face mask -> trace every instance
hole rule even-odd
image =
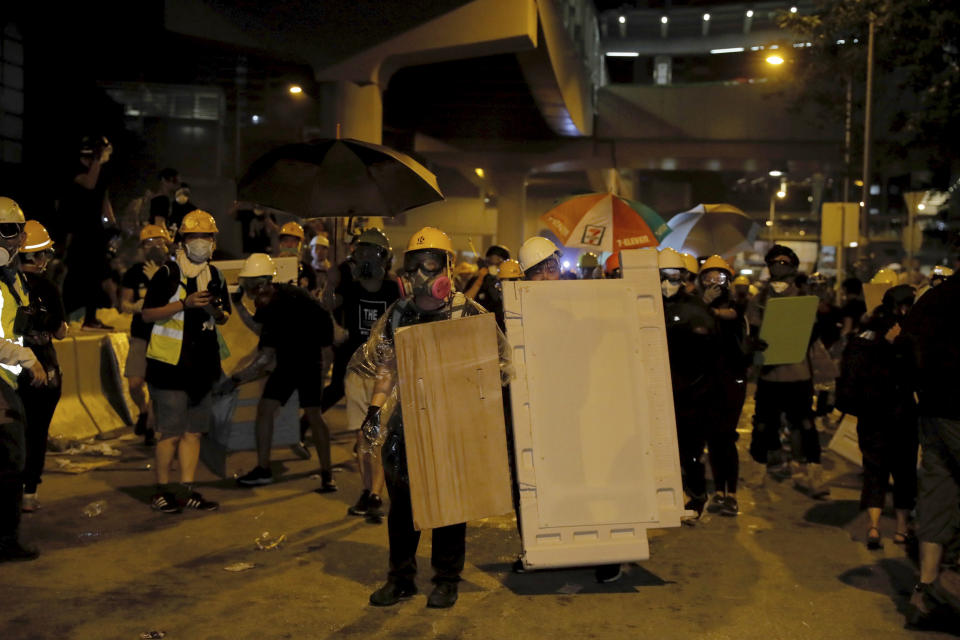
[[[181,205],[185,205],[188,201],[189,199],[187,195],[182,193],[178,193],[175,197],[175,201],[179,204]]]
[[[298,248],[294,246],[295,247],[281,247],[278,253],[282,256],[298,256],[299,252]]]
[[[0,247],[0,267],[4,266],[8,266],[16,255],[19,250],[15,250],[12,254],[7,248]]]
[[[167,254],[165,250],[158,247],[145,250],[145,259],[150,262],[157,264],[159,264],[165,261]]]
[[[781,280],[795,274],[795,269],[791,264],[773,263],[769,268],[772,280]]]
[[[186,252],[188,257],[194,262],[198,263],[207,261],[211,257],[213,249],[213,243],[211,240],[199,238],[189,240],[185,244]]]
[[[497,276],[499,272],[499,265],[489,265],[488,267],[488,271],[489,275],[493,276]]]
[[[672,282],[669,280],[665,280],[661,282],[661,287],[662,293],[664,298],[671,298],[675,296],[679,291],[682,285],[678,282]]]
[[[778,294],[781,294],[786,291],[789,287],[789,283],[781,281],[771,281],[770,285],[774,292]]]

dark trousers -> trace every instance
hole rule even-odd
[[[703,462],[703,457],[706,440],[704,433],[704,414],[700,411],[694,411],[687,407],[681,409],[678,405],[676,414],[677,426],[678,446],[683,477],[683,486],[687,494],[692,498],[705,497],[706,491],[705,466]]]
[[[21,517],[22,484],[25,459],[24,425],[22,404],[17,394],[6,382],[0,381],[0,543],[16,539]]]
[[[334,347],[334,359],[331,376],[331,382],[323,391],[321,403],[321,410],[325,412],[336,404],[345,396],[344,382],[348,364],[357,346],[350,343],[345,343]]]
[[[709,451],[709,460],[716,490],[732,493],[736,492],[739,473],[739,459],[736,443],[739,437],[737,429],[746,394],[746,386],[745,375],[738,377],[732,374],[723,380],[723,405],[710,427],[707,437],[707,444]]]
[[[915,506],[917,491],[917,463],[919,442],[916,415],[911,411],[905,415],[895,410],[886,415],[862,415],[858,417],[857,431],[859,447],[862,453],[864,478],[861,494],[861,509],[874,508],[883,508],[889,487],[889,476],[893,476],[893,500],[895,509],[911,510]]]
[[[18,386],[18,393],[23,403],[26,420],[25,438],[26,446],[26,456],[23,477],[24,493],[35,493],[40,482],[44,466],[50,424],[61,395],[61,387],[58,374],[56,384],[39,387],[34,387],[25,379],[21,379]]]
[[[920,422],[920,441],[923,451],[919,476],[919,489],[917,513],[917,534],[920,541],[950,545],[960,533],[960,420],[930,416],[922,416]]]
[[[390,482],[390,472],[387,472],[387,486],[390,502],[388,517],[389,561],[389,579],[393,581],[402,581],[413,580],[417,571],[416,555],[421,533],[414,528],[409,484]],[[435,574],[432,582],[458,582],[465,563],[465,544],[466,522],[439,528],[432,530],[432,564]]]
[[[813,387],[811,380],[791,382],[774,382],[760,379],[757,384],[754,424],[750,449],[750,453],[754,460],[765,465],[768,461],[768,453],[781,450],[780,433],[781,416],[785,415],[792,433],[799,436],[803,458],[810,463],[820,464],[821,458],[821,447],[818,434],[814,426],[812,409]]]

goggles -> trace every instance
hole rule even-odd
[[[375,245],[363,243],[365,244],[358,244],[353,254],[355,260],[379,260],[386,257],[387,251],[382,247]]]
[[[723,286],[729,284],[729,275],[727,272],[720,270],[710,270],[700,275],[702,284],[705,286]]]
[[[666,268],[664,269],[660,269],[660,278],[661,282],[667,280],[678,282],[682,280],[685,270],[681,269]]]
[[[0,223],[0,237],[7,239],[13,238],[19,235],[22,231],[23,225],[19,223]]]
[[[551,257],[535,265],[526,271],[527,278],[540,274],[560,274],[561,270],[559,262],[555,257]]]
[[[770,265],[777,264],[787,265],[792,266],[792,262],[789,257],[785,256],[777,256],[771,260],[768,264]]]
[[[404,254],[404,272],[412,273],[419,270],[429,275],[434,275],[439,273],[447,267],[446,255],[432,251],[421,251]]]

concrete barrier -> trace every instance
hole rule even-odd
[[[74,337],[68,337],[63,340],[53,341],[62,372],[62,394],[51,422],[49,434],[51,442],[59,448],[66,448],[72,443],[95,437],[101,432],[80,399],[78,381],[79,380],[75,342]]]
[[[113,356],[106,355],[105,351],[110,348],[110,342],[104,334],[79,335],[74,338],[77,356],[77,384],[80,400],[97,426],[100,438],[113,437],[128,424],[110,401],[108,394],[116,398],[121,398],[120,391],[107,363]]]

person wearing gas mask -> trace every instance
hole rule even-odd
[[[274,481],[270,461],[275,417],[280,408],[289,400],[295,390],[314,436],[320,466],[321,486],[317,492],[328,493],[338,490],[332,476],[329,431],[321,412],[322,392],[323,349],[332,343],[332,324],[329,314],[315,297],[300,287],[287,283],[275,283],[276,265],[267,254],[255,253],[247,258],[239,274],[239,283],[244,295],[253,301],[257,310],[252,321],[261,329],[257,353],[250,364],[233,373],[216,388],[217,393],[230,392],[237,385],[269,375],[258,405],[255,423],[258,463],[254,469],[237,479],[237,485],[248,487],[270,484]]]
[[[785,472],[789,465],[776,466],[776,455],[781,449],[780,434],[781,416],[785,415],[791,434],[799,440],[800,446],[796,448],[802,459],[794,476],[795,483],[814,497],[825,497],[830,491],[824,486],[821,463],[821,447],[818,434],[814,424],[812,407],[813,387],[811,358],[809,349],[807,357],[800,363],[763,366],[756,387],[754,424],[749,453],[756,464],[767,468],[756,472],[757,480],[762,483],[767,471]],[[798,292],[794,282],[800,260],[791,248],[775,244],[764,257],[770,273],[770,279],[748,305],[747,318],[752,336],[759,336],[767,301],[772,298],[798,296]],[[761,341],[754,340],[754,347],[759,350],[765,348]],[[809,339],[812,347],[813,335]]]
[[[393,342],[396,330],[402,327],[484,313],[483,308],[452,289],[451,274],[455,255],[449,237],[439,229],[426,226],[412,236],[405,252],[401,274],[402,297],[390,306],[371,330],[371,337],[363,347],[363,351],[375,371],[376,379],[373,396],[361,429],[371,447],[383,441],[382,452],[385,477],[391,502],[388,517],[389,553],[389,572],[387,582],[369,597],[373,606],[390,606],[414,595],[418,591],[414,579],[417,571],[416,554],[421,532],[414,530],[401,407],[396,406],[386,424],[382,424],[384,406],[394,393],[397,380],[396,357]],[[433,588],[426,605],[432,608],[446,608],[454,605],[458,596],[458,584],[465,560],[465,522],[434,529],[432,533],[432,564],[435,572]],[[501,371],[509,364],[509,349],[500,331]]]
[[[317,276],[309,262],[302,259],[301,254],[305,233],[303,227],[296,222],[292,221],[285,223],[279,230],[276,257],[294,257],[298,259],[298,275],[296,284],[307,291],[313,293],[317,288]]]
[[[33,560],[39,555],[36,550],[23,546],[19,540],[24,470],[26,459],[25,431],[26,412],[17,391],[22,372],[29,372],[30,384],[39,387],[47,383],[46,371],[30,347],[24,346],[25,309],[29,307],[30,301],[24,276],[18,269],[16,256],[25,240],[24,228],[25,218],[18,204],[10,198],[0,197],[0,299],[2,306],[0,313],[0,562]]]
[[[400,298],[399,284],[389,276],[393,256],[392,247],[386,235],[379,229],[371,228],[359,233],[351,258],[347,263],[350,267],[350,279],[340,279],[333,288],[329,303],[338,322],[347,330],[348,338],[334,348],[334,361],[330,384],[323,391],[322,411],[326,411],[347,395],[349,429],[359,429],[363,414],[372,396],[372,381],[349,375],[349,364],[353,355],[370,337],[372,328],[390,305]],[[373,519],[381,518],[382,470],[371,455],[362,451],[362,434],[357,432],[357,442],[363,491],[357,502],[349,510],[350,515],[367,516]],[[340,274],[336,269],[328,272],[333,279]]]
[[[26,371],[20,374],[17,390],[23,403],[26,414],[26,453],[23,488],[23,511],[31,512],[40,508],[37,492],[44,466],[50,424],[61,395],[61,373],[56,352],[52,340],[65,338],[67,331],[66,316],[59,289],[43,275],[53,253],[53,243],[46,229],[37,221],[29,220],[24,225],[25,241],[18,254],[21,270],[25,277],[29,291],[29,321],[24,323],[24,345],[30,347],[47,374],[47,384],[42,386],[31,385],[32,375]]]
[[[912,358],[907,340],[898,340],[900,325],[914,304],[914,288],[908,285],[897,285],[886,291],[881,304],[868,318],[859,334],[851,338],[844,352],[842,384],[846,408],[854,409],[857,419],[858,444],[863,458],[863,481],[860,506],[868,512],[867,546],[871,549],[882,548],[879,524],[886,494],[889,490],[888,477],[893,476],[893,495],[897,526],[893,540],[897,544],[906,544],[909,536],[908,517],[916,502],[919,437],[917,427],[918,414],[913,395]]]
[[[174,260],[165,262],[150,280],[141,312],[143,323],[152,324],[146,352],[146,380],[153,407],[157,436],[155,469],[158,489],[151,502],[152,509],[166,513],[179,513],[182,508],[210,511],[218,508],[218,503],[205,499],[193,486],[200,452],[201,436],[209,427],[212,409],[211,392],[213,386],[223,375],[220,362],[228,353],[217,328],[228,320],[232,308],[225,277],[209,262],[214,250],[217,226],[213,215],[197,209],[186,215],[180,228],[183,248],[176,251]],[[170,484],[170,466],[176,454],[181,472],[181,487]],[[182,502],[177,498],[178,488]]]
[[[714,255],[706,259],[700,268],[697,281],[701,299],[715,320],[718,340],[714,379],[718,387],[717,399],[719,403],[715,408],[713,419],[708,422],[706,436],[710,464],[716,491],[707,509],[728,516],[739,515],[739,506],[736,496],[739,472],[739,460],[736,444],[738,439],[737,428],[746,394],[746,380],[749,363],[746,347],[746,323],[734,303],[730,290],[733,273],[732,269],[722,257]]]
[[[78,167],[73,179],[60,201],[58,213],[65,232],[64,259],[67,271],[63,289],[65,306],[69,312],[84,307],[83,330],[108,330],[113,329],[98,320],[96,314],[98,308],[106,305],[106,288],[112,285],[108,264],[108,241],[106,225],[117,226],[103,176],[104,166],[109,162],[113,149],[108,139],[98,136],[88,136],[81,139]]]
[[[508,248],[502,245],[492,245],[486,252],[483,265],[481,266],[465,292],[467,298],[476,302],[496,316],[501,329],[504,330],[503,319],[503,305],[502,292],[499,288],[498,272],[504,262],[510,259],[510,253]]]
[[[688,498],[685,508],[700,516],[707,502],[704,457],[708,425],[716,419],[715,409],[720,406],[723,400],[719,391],[716,364],[720,359],[719,339],[716,318],[700,296],[688,294],[686,289],[690,276],[684,256],[672,249],[666,248],[659,253],[659,266],[669,360],[671,373],[679,449],[684,488]],[[714,290],[715,283],[712,279],[705,293],[711,300],[719,299],[719,286]]]
[[[129,348],[124,370],[129,392],[140,413],[135,424],[135,434],[144,436],[144,444],[151,447],[155,444],[154,430],[150,424],[151,412],[146,391],[146,351],[152,327],[143,321],[141,313],[145,297],[151,278],[169,259],[169,237],[163,227],[156,225],[145,225],[140,232],[140,248],[143,260],[132,265],[124,274],[121,281],[121,312],[132,314]]]

